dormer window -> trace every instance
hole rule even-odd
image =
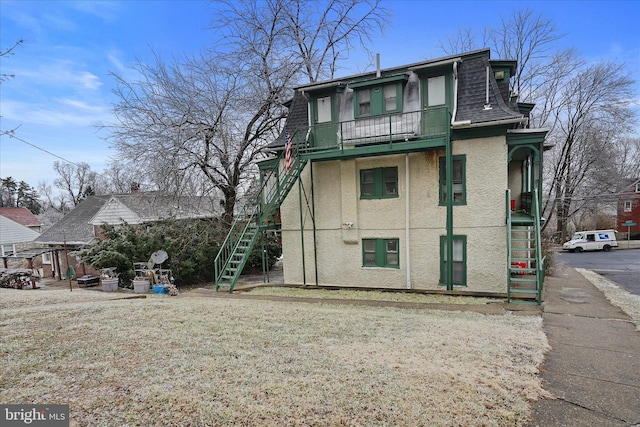
[[[370,89],[362,89],[358,91],[358,115],[360,116],[371,115],[371,102]]]
[[[639,182],[635,184],[635,191],[636,193],[640,193],[640,182]]]
[[[383,85],[368,87],[356,90],[356,117],[362,117],[387,114],[401,111],[402,107],[400,103],[402,88],[400,83],[391,83]]]

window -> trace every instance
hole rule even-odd
[[[385,168],[381,168],[361,170],[360,173],[360,199],[366,199],[391,198],[398,197],[398,174],[397,167],[389,167]]]
[[[6,244],[1,246],[2,252],[1,250],[2,254],[3,257],[14,256],[16,251],[15,249],[15,245],[11,244]]]
[[[585,239],[589,242],[594,242],[595,240],[595,235],[593,234],[587,234],[587,239]]]
[[[376,115],[380,115],[393,112],[399,112],[401,108],[402,91],[400,83],[392,83],[384,85],[364,88],[356,90],[356,117],[360,117]]]
[[[635,191],[636,193],[640,193],[640,182],[639,182],[635,184]]]
[[[387,112],[393,111],[398,109],[397,102],[397,85],[394,84],[384,85],[384,96],[385,104],[384,111]]]
[[[363,267],[376,267],[399,268],[399,239],[363,239]]]
[[[456,285],[466,286],[466,236],[454,235],[453,238],[453,284]],[[446,284],[447,258],[447,236],[440,236],[440,284]]]
[[[631,212],[632,210],[632,201],[630,200],[626,200],[628,201],[624,201],[624,212]]]
[[[51,253],[47,252],[43,253],[42,254],[42,264],[51,264]]]
[[[445,76],[439,76],[427,79],[427,102],[428,106],[432,106],[441,105],[445,104]]]
[[[362,116],[371,114],[371,102],[370,89],[363,89],[358,91],[358,115]]]
[[[324,123],[332,121],[332,113],[331,96],[323,97],[317,99],[317,123]]]
[[[453,205],[462,205],[466,204],[466,176],[466,160],[465,156],[453,156],[453,169],[452,173],[453,183]],[[446,161],[445,157],[439,157],[439,164],[440,190],[440,204],[442,205],[447,202],[446,186]]]

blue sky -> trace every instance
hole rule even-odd
[[[115,153],[96,130],[94,123],[111,121],[111,107],[116,100],[111,92],[115,82],[110,72],[127,73],[127,67],[137,60],[150,62],[152,48],[166,59],[195,53],[210,45],[215,36],[209,27],[216,4],[201,1],[25,1],[0,0],[0,49],[5,50],[21,38],[25,42],[15,50],[15,54],[0,61],[0,74],[16,74],[15,78],[0,84],[0,129],[7,130],[18,127],[15,135],[27,142],[0,136],[0,177],[12,176],[17,181],[24,180],[35,188],[40,180],[52,183],[56,176],[52,168],[53,162],[60,159],[29,144],[71,161],[88,163],[94,171],[101,172]],[[553,20],[564,37],[558,47],[575,47],[588,61],[615,60],[626,63],[634,70],[640,69],[640,1],[623,1],[388,1],[384,4],[393,13],[391,25],[369,48],[380,53],[383,68],[444,56],[438,47],[438,40],[455,35],[458,28],[471,27],[477,30],[498,25],[502,16],[514,10],[528,8]],[[354,53],[340,74],[353,74],[371,68],[367,56]]]

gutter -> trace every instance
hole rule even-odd
[[[520,123],[525,124],[528,122],[528,118],[523,116],[518,118],[506,119],[494,121],[476,123],[472,123],[468,120],[456,122],[452,122],[451,126],[455,129],[474,128],[486,127],[499,125],[510,124],[516,124]]]

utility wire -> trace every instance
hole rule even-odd
[[[11,131],[4,131],[1,135],[6,135],[23,143],[33,147],[48,154],[78,167],[81,166],[74,162],[53,153],[49,151],[27,141],[19,137],[14,134],[15,129]]]

